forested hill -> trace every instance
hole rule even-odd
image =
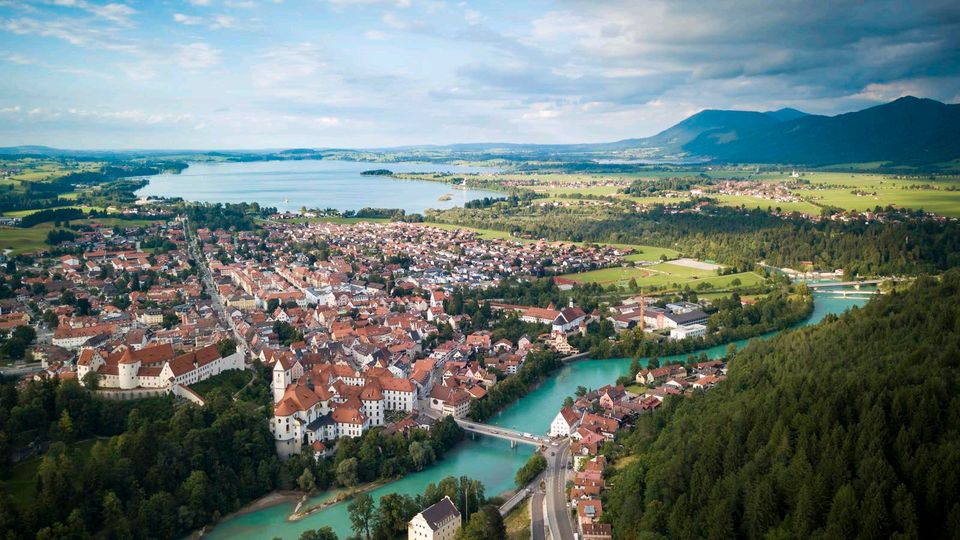
[[[729,126],[703,132],[682,147],[693,154],[713,157],[722,161],[816,164],[887,161],[916,165],[944,162],[960,157],[960,105],[945,104],[929,99],[920,99],[908,96],[883,105],[831,117],[811,115],[749,127]]]
[[[840,318],[752,344],[731,360],[728,380],[707,394],[672,401],[663,412],[646,416],[624,443],[640,456],[611,479],[604,518],[611,519],[617,539],[655,538],[955,538],[960,528],[960,325],[960,271],[949,271],[941,282],[922,277],[910,290],[881,298]]]

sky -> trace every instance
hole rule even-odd
[[[304,147],[360,148],[476,142],[560,143],[602,142],[652,135],[705,108],[772,110],[789,106],[820,115],[863,109],[910,94],[952,103],[960,102],[960,1],[885,1],[602,0],[470,2],[433,0],[41,0],[24,2],[0,0],[0,146],[35,144],[78,149],[254,149]]]

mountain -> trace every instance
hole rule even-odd
[[[960,271],[953,269],[940,279],[921,277],[907,290],[878,297],[861,309],[853,309],[839,318],[831,316],[818,325],[780,334],[769,340],[755,340],[728,361],[728,379],[703,395],[669,398],[658,412],[641,416],[632,435],[619,434],[616,455],[631,454],[606,482],[612,486],[604,501],[604,519],[613,524],[615,538],[809,538],[813,539],[922,538],[953,538],[960,527],[960,373],[956,369],[960,359]]]
[[[836,116],[803,115],[781,121],[748,127],[724,126],[702,132],[682,146],[684,150],[692,154],[733,162],[790,163],[811,165],[884,161],[914,165],[940,163],[960,157],[960,105],[950,105],[929,99],[903,97],[890,103]],[[769,114],[789,118],[792,114],[783,109]]]
[[[807,113],[791,108],[781,108],[781,109],[764,113],[773,117],[782,122],[796,119],[807,115]]]
[[[781,111],[766,113],[751,111],[721,110],[708,109],[700,112],[651,137],[636,140],[641,147],[650,148],[654,147],[662,149],[665,153],[676,153],[682,151],[685,145],[708,132],[711,137],[721,140],[731,137],[735,137],[737,133],[750,132],[777,124],[783,121],[777,116]]]

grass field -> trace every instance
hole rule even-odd
[[[507,514],[504,519],[508,540],[528,540],[531,538],[529,506],[531,500],[528,498]]]
[[[562,277],[583,283],[597,283],[604,286],[611,285],[625,286],[634,278],[640,287],[681,288],[688,284],[695,289],[702,283],[708,283],[715,289],[730,287],[735,278],[740,280],[740,286],[750,286],[762,282],[763,278],[754,272],[745,272],[721,276],[716,275],[714,271],[691,268],[668,263],[661,263],[652,265],[639,267],[619,267],[602,269],[578,274],[569,274]]]
[[[11,227],[0,228],[0,250],[11,250],[12,255],[27,253],[50,247],[45,242],[49,231],[53,229],[54,224],[48,222],[39,224],[29,228]],[[120,226],[120,228],[146,226],[158,222],[154,220],[130,220],[115,218],[97,218],[95,219],[74,220],[70,222],[78,225],[83,224],[90,225],[96,223],[107,227]]]
[[[91,210],[96,210],[99,212],[103,212],[107,209],[103,207],[95,207],[84,205],[67,205],[65,206],[61,206],[39,209],[33,209],[13,211],[4,214],[5,217],[23,217],[44,210],[51,210],[73,208],[80,209],[87,213]]]
[[[34,251],[48,247],[44,242],[49,232],[53,227],[51,223],[44,223],[28,228],[0,228],[0,250],[11,250],[11,254],[16,255]]]
[[[661,260],[662,255],[668,260],[677,258],[680,254],[676,251],[672,249],[653,246],[640,245],[610,244],[616,247],[632,247],[640,252],[626,256],[624,260],[628,262],[645,261],[653,262]]]

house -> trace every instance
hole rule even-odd
[[[449,496],[445,496],[442,500],[418,513],[408,522],[408,540],[453,540],[460,528],[461,524],[460,513],[455,506]]]
[[[455,418],[460,418],[466,415],[469,410],[469,405],[472,398],[468,392],[459,387],[450,387],[439,385],[434,386],[429,395],[430,399],[430,408],[439,411],[444,415],[451,415]]]
[[[563,309],[559,313],[552,322],[552,331],[557,332],[568,333],[578,328],[581,322],[585,321],[586,314],[581,308],[572,306],[572,301],[571,306]]]
[[[589,525],[595,523],[603,514],[602,504],[600,500],[592,499],[577,501],[577,511],[578,523],[581,528],[585,525]]]
[[[552,437],[567,437],[575,430],[580,421],[581,415],[577,414],[572,408],[564,407],[559,411],[557,415],[551,423],[549,435]]]

